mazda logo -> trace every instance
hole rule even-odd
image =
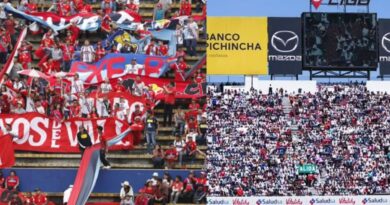
[[[387,33],[383,36],[382,41],[382,46],[386,52],[390,53],[390,32],[388,33]]]
[[[274,33],[271,39],[271,44],[274,49],[279,52],[284,53],[288,53],[296,50],[298,46],[299,42],[299,38],[297,34],[295,32],[291,31],[283,30],[284,31],[279,31]]]

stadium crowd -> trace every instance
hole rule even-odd
[[[319,85],[317,93],[287,93],[282,90],[272,90],[268,93],[262,93],[255,90],[248,92],[240,91],[210,92],[208,115],[209,130],[207,136],[209,146],[207,154],[207,169],[209,181],[209,196],[243,196],[262,195],[266,196],[275,195],[287,196],[298,195],[361,195],[384,194],[390,193],[389,181],[390,155],[390,96],[386,93],[371,93],[363,84],[337,84],[335,85]]]
[[[0,5],[0,66],[4,71],[6,62],[14,49],[18,36],[25,27],[29,27],[27,37],[18,50],[18,55],[13,59],[13,65],[9,72],[5,73],[0,87],[0,114],[22,114],[30,112],[37,112],[52,118],[60,122],[76,117],[87,118],[97,118],[116,117],[124,120],[131,124],[139,123],[145,127],[142,136],[155,168],[177,168],[182,166],[185,161],[192,164],[197,154],[205,154],[196,147],[205,143],[206,124],[204,100],[193,98],[188,110],[181,108],[176,97],[175,82],[192,82],[201,83],[205,82],[205,75],[199,70],[194,72],[185,80],[184,75],[194,68],[185,60],[190,56],[197,56],[197,41],[203,37],[198,35],[201,29],[191,16],[194,12],[203,13],[205,17],[206,7],[205,2],[200,0],[182,0],[175,2],[168,0],[154,1],[153,21],[166,20],[187,15],[189,19],[176,25],[174,40],[177,46],[176,53],[172,55],[168,54],[169,46],[167,42],[152,38],[143,47],[139,48],[125,40],[121,44],[113,41],[109,42],[103,42],[106,38],[121,29],[114,23],[104,26],[104,19],[113,12],[123,10],[129,13],[141,14],[139,7],[141,2],[137,0],[58,0],[53,2],[47,11],[47,1],[39,0],[23,0],[17,1],[1,0]],[[86,63],[95,63],[109,53],[136,53],[152,56],[166,56],[178,58],[176,62],[169,68],[175,77],[171,78],[171,83],[162,89],[166,97],[162,101],[164,112],[163,122],[159,121],[152,109],[158,104],[152,87],[144,84],[140,76],[125,82],[121,77],[114,84],[109,78],[96,86],[87,86],[79,77],[79,73],[70,73],[71,61],[76,60]],[[99,15],[103,21],[102,26],[96,33],[80,30],[74,23],[66,29],[57,32],[43,27],[36,30],[32,23],[6,12],[4,6],[13,6],[22,12],[50,12],[64,17],[76,14],[92,12]],[[100,107],[91,106],[85,101],[85,97],[94,92],[102,95],[111,92],[127,92],[134,96],[146,98],[148,104],[144,107],[136,107],[133,112],[123,102],[113,105],[104,99]],[[170,144],[170,149],[164,150],[158,143],[158,134],[160,127],[170,127],[175,138]],[[48,82],[43,79],[29,77],[18,73],[29,69],[37,70],[48,76],[55,78],[55,82]],[[150,34],[147,27],[150,23],[143,20],[141,26],[135,30],[129,32],[131,36],[141,40]],[[140,64],[135,57],[132,61],[132,67],[144,69],[144,65]],[[179,11],[172,9],[173,3],[180,3]],[[41,38],[39,45],[35,45],[30,39]],[[6,124],[2,129],[6,133],[13,131]],[[142,147],[141,140],[137,139],[134,144]],[[90,40],[92,36],[100,38]],[[93,4],[100,5],[97,9]],[[130,73],[126,68],[123,72]]]
[[[174,179],[167,171],[161,179],[156,171],[153,175],[151,179],[147,180],[144,187],[139,190],[139,195],[135,199],[135,204],[137,205],[161,203],[162,204],[168,204],[185,203],[204,204],[206,201],[207,183],[206,172],[201,172],[197,177],[193,171],[190,171],[185,179],[180,176],[176,176]],[[122,188],[120,193],[121,203],[125,201],[129,201],[133,198],[132,193],[132,188],[128,181],[122,182]]]

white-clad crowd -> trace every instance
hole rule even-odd
[[[319,85],[317,93],[287,94],[280,90],[273,93],[261,93],[254,90],[250,92],[238,92],[210,93],[208,112],[208,118],[209,130],[207,135],[209,143],[207,168],[209,181],[209,196],[296,195],[346,195],[381,194],[390,193],[389,183],[390,163],[390,95],[382,93],[370,93],[364,85],[356,84],[337,85]]]

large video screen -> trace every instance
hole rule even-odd
[[[303,67],[306,69],[339,69],[343,70],[356,69],[368,69],[372,70],[377,68],[378,62],[378,56],[377,15],[373,13],[302,13],[303,25]]]

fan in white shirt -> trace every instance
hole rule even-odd
[[[131,62],[131,64],[127,65],[126,66],[125,73],[128,74],[132,74],[145,76],[145,66],[141,64],[137,64],[137,61],[134,57]]]
[[[111,85],[108,79],[105,79],[105,82],[101,84],[100,89],[101,93],[108,93],[113,90]]]
[[[77,74],[75,74],[74,78],[70,78],[71,84],[71,94],[76,94],[84,92],[84,85],[83,80],[82,82],[79,78],[79,75]]]

